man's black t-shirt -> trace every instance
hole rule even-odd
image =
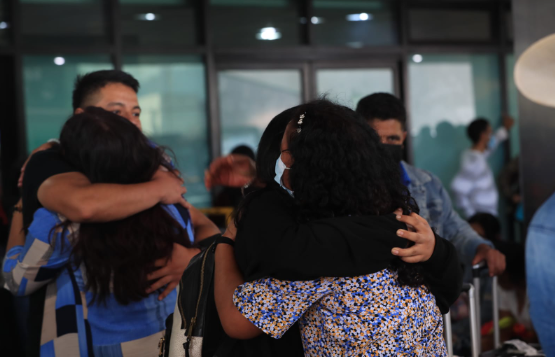
[[[29,161],[26,167],[23,182],[22,205],[23,203],[23,217],[24,227],[27,229],[32,222],[34,214],[38,209],[43,207],[38,198],[38,191],[41,185],[49,178],[55,175],[77,171],[63,159],[59,148],[53,148],[51,149],[35,153]]]

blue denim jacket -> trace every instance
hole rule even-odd
[[[408,187],[411,194],[420,208],[420,215],[426,220],[439,236],[440,236],[452,242],[465,263],[470,263],[475,256],[477,247],[481,244],[486,244],[493,247],[492,243],[480,237],[470,226],[453,208],[451,200],[447,191],[446,191],[438,177],[427,171],[415,167],[405,162],[401,162],[402,167],[408,175],[410,180]]]

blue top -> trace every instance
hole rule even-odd
[[[83,266],[76,268],[70,264],[71,242],[78,231],[79,224],[72,225],[67,233],[62,236],[61,229],[52,229],[62,222],[62,217],[44,208],[36,211],[26,239],[25,246],[16,246],[10,249],[4,262],[3,271],[7,287],[18,296],[28,295],[47,285],[41,341],[41,356],[131,356],[147,352],[151,355],[157,355],[157,342],[165,328],[165,319],[173,312],[176,300],[176,290],[172,291],[164,300],[158,301],[159,291],[153,292],[144,299],[124,305],[119,304],[111,294],[106,300],[106,304],[97,303],[87,306],[93,295],[85,289]],[[186,230],[193,241],[192,223],[188,215],[182,216],[174,206],[163,206]]]
[[[400,164],[401,172],[401,181],[403,185],[408,187],[410,185],[411,181],[411,179],[408,173],[402,164]]]

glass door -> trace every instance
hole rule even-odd
[[[302,67],[281,68],[277,67],[256,68],[245,66],[241,68],[220,68],[217,73],[219,101],[219,114],[221,126],[221,154],[226,155],[230,153],[236,148],[243,145],[249,147],[256,153],[259,140],[264,130],[273,117],[290,107],[300,104],[303,100],[303,94]]]
[[[353,64],[345,63],[316,63],[314,66],[314,90],[317,98],[324,96],[328,99],[351,108],[355,109],[358,102],[361,98],[376,92],[385,92],[399,95],[397,83],[398,83],[396,65],[379,65],[375,66],[358,63]]]

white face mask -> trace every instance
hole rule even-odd
[[[293,192],[283,185],[282,181],[282,177],[285,171],[285,170],[289,170],[283,162],[280,155],[276,161],[275,170],[276,176],[275,174],[274,180],[284,189],[293,197]]]

